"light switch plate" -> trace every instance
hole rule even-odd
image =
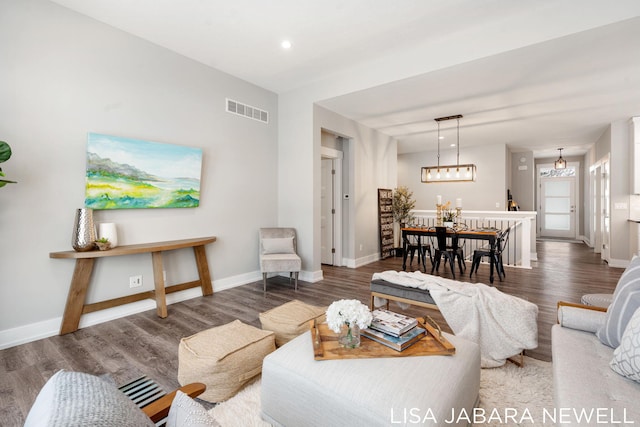
[[[624,210],[628,209],[628,204],[624,202],[620,202],[618,203],[614,203],[614,209],[619,210]]]

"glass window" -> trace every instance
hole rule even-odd
[[[567,177],[572,177],[576,176],[576,166],[568,166],[564,169],[556,169],[548,167],[540,167],[540,177],[546,178]]]

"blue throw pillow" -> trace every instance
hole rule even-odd
[[[601,342],[609,347],[616,348],[620,345],[621,339],[628,324],[633,315],[640,305],[640,257],[634,256],[629,265],[619,280],[613,295],[613,300],[607,311],[605,325],[598,330],[597,335]]]

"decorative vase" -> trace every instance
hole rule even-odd
[[[98,227],[98,239],[107,238],[110,244],[110,248],[114,248],[117,247],[118,243],[117,228],[115,223],[100,223]]]
[[[93,219],[93,210],[88,208],[82,208],[76,210],[75,220],[72,235],[72,246],[75,251],[82,252],[91,250],[95,247],[96,234]]]
[[[453,228],[454,223],[452,222],[454,221],[444,221],[443,225],[446,227]]]
[[[360,329],[357,324],[351,325],[343,324],[338,335],[338,340],[341,346],[345,348],[356,348],[360,346]]]

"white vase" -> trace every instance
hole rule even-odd
[[[453,228],[454,223],[451,221],[444,221],[444,226],[446,227]]]
[[[111,244],[110,247],[115,248],[118,244],[117,228],[115,223],[100,223],[98,230],[98,238],[100,239],[104,238],[108,239]]]

